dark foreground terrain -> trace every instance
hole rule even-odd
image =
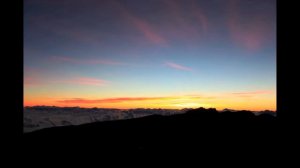
[[[277,136],[278,128],[277,118],[269,114],[262,114],[257,116],[252,113],[247,111],[231,112],[224,112],[220,113],[213,109],[208,109],[200,108],[191,110],[186,113],[168,116],[154,115],[133,119],[113,121],[109,121],[92,123],[75,126],[67,126],[48,128],[24,134],[24,139],[28,146],[37,143],[45,143],[58,144],[64,147],[76,148],[80,145],[84,145],[87,148],[96,149],[102,151],[111,150],[109,151],[122,150],[141,150],[145,151],[189,149],[203,149],[212,150],[219,148],[231,150],[231,147],[239,148],[239,150],[254,150],[258,149],[268,151],[275,148],[278,138]]]

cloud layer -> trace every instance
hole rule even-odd
[[[205,98],[210,99],[213,97],[195,96],[166,96],[162,97],[120,97],[112,98],[94,99],[75,98],[71,99],[59,100],[56,102],[63,103],[70,103],[83,104],[87,104],[104,103],[115,103],[126,102],[141,101],[160,100],[181,100],[192,99],[194,100],[207,99]]]

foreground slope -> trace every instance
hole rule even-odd
[[[276,117],[268,114],[263,114],[257,116],[250,112],[245,111],[233,112],[218,112],[214,109],[206,109],[201,108],[192,110],[186,113],[168,116],[154,115],[140,118],[124,120],[99,122],[86,124],[75,126],[68,126],[48,128],[33,132],[24,134],[25,142],[33,142],[45,140],[67,145],[71,142],[82,138],[84,143],[88,142],[98,145],[92,146],[103,150],[124,149],[141,149],[154,150],[158,149],[197,148],[207,148],[206,144],[222,144],[222,146],[230,145],[238,143],[245,143],[240,148],[251,148],[253,144],[266,143],[269,145],[277,139],[276,135],[277,129],[277,122]]]

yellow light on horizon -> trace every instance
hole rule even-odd
[[[181,103],[171,105],[174,106],[182,108],[192,108],[205,107],[209,107],[210,105],[209,104],[205,104],[192,102],[187,102],[189,103]]]

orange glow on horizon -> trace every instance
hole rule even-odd
[[[251,96],[245,97],[244,95],[242,96],[231,95],[233,96],[220,97],[190,96],[177,96],[155,97],[121,97],[113,98],[91,99],[83,99],[78,98],[74,99],[63,99],[47,98],[33,98],[29,100],[24,99],[24,106],[34,106],[43,105],[47,106],[70,107],[75,107],[77,106],[87,108],[97,107],[100,108],[116,108],[120,109],[141,108],[159,108],[172,109],[195,108],[201,107],[208,108],[215,108],[218,110],[222,110],[226,108],[238,110],[249,110],[254,111],[269,110],[276,111],[276,100],[271,97],[259,97],[251,98]]]

